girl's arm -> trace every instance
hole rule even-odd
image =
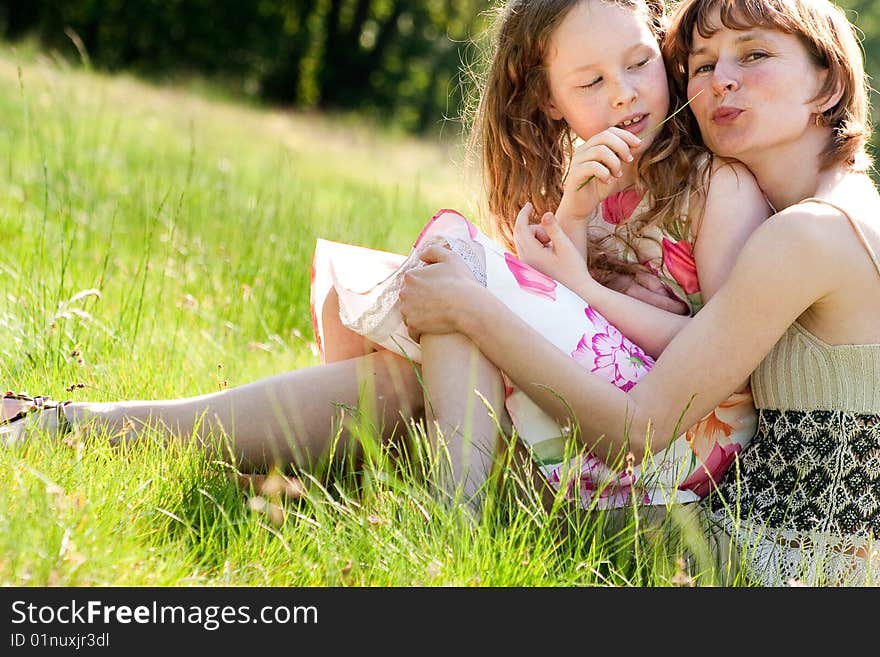
[[[517,250],[521,259],[564,284],[594,307],[624,334],[654,358],[658,357],[678,332],[690,321],[689,317],[671,313],[605,287],[591,278],[585,265],[575,257],[575,253],[553,216],[548,213],[542,219],[541,227],[550,237],[551,243],[549,247],[535,238],[535,231],[527,222],[528,210],[523,210],[515,228]],[[704,200],[699,236],[694,247],[694,255],[704,300],[708,301],[728,276],[739,252],[751,233],[770,215],[770,209],[752,174],[742,165],[726,163],[714,166]]]
[[[814,263],[823,261],[824,243],[804,228],[802,211],[788,211],[766,222],[749,238],[728,280],[701,312],[671,341],[650,372],[627,393],[598,376],[593,375],[522,321],[489,291],[476,283],[467,268],[456,255],[441,247],[431,247],[422,257],[429,265],[409,272],[401,295],[402,311],[412,334],[458,332],[467,335],[488,358],[561,425],[571,419],[570,409],[579,425],[583,439],[591,450],[607,448],[612,455],[631,450],[639,463],[645,451],[656,452],[732,394],[753,371],[783,333],[810,306],[840,284],[840,272],[830,273]]]
[[[772,214],[772,210],[749,168],[736,161],[727,161],[714,157],[701,217],[691,216],[691,225],[698,227],[694,234],[694,255],[700,287],[704,302],[708,302],[728,278],[738,256],[751,234]],[[692,214],[700,212],[698,207],[692,210]]]

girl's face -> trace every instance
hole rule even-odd
[[[669,99],[666,73],[657,41],[643,16],[636,12],[597,0],[582,1],[570,11],[551,37],[545,62],[550,97],[545,108],[549,116],[556,120],[564,119],[575,133],[584,140],[610,127],[615,126],[646,137],[645,148],[654,133],[647,134],[649,130],[662,122],[668,113]]]
[[[717,11],[712,23],[720,27],[710,38],[703,38],[695,28],[691,53],[688,58],[688,97],[692,99],[690,107],[699,125],[704,142],[714,153],[739,159],[747,165],[769,149],[778,154],[781,148],[795,145],[814,124],[816,109],[827,109],[815,98],[824,79],[824,72],[810,58],[803,43],[794,35],[771,29],[757,27],[746,30],[733,30],[723,26]]]

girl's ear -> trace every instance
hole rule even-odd
[[[550,97],[547,97],[541,104],[541,108],[552,120],[559,121],[564,118],[561,112]]]

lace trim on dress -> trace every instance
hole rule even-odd
[[[399,303],[399,293],[403,283],[403,276],[407,271],[425,266],[419,257],[421,249],[412,253],[384,282],[376,287],[380,290],[373,303],[364,311],[356,315],[344,304],[340,304],[340,318],[345,325],[361,335],[372,335],[381,331],[380,327],[385,323],[390,327],[399,323],[399,313],[395,310]],[[444,239],[451,250],[461,257],[468,266],[479,284],[486,288],[487,284],[485,257],[479,244],[473,241],[450,237]]]

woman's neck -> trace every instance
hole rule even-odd
[[[763,152],[746,154],[739,159],[753,172],[759,185],[775,210],[779,211],[804,199],[818,194],[820,187],[824,187],[828,182],[828,174],[833,173],[844,175],[843,171],[836,168],[832,171],[820,171],[821,154],[828,143],[828,132],[816,132],[803,136],[795,142],[778,146]]]

